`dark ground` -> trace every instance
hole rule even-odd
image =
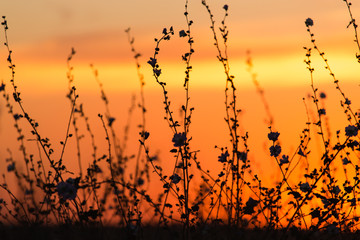
[[[167,229],[154,227],[143,227],[141,230],[110,227],[94,228],[96,227],[78,227],[72,226],[50,227],[30,227],[8,226],[0,226],[0,240],[13,240],[17,239],[32,240],[40,240],[44,239],[49,240],[113,240],[117,239],[124,240],[142,239],[171,240],[182,239],[182,229],[177,227],[172,227]],[[356,240],[360,239],[360,233],[353,233],[345,234],[326,232],[315,232],[292,230],[288,231],[285,235],[280,231],[252,230],[246,230],[217,226],[205,226],[191,231],[190,235],[192,240],[199,240],[203,239],[210,240],[220,239],[259,240],[270,240],[274,239],[291,240],[333,240],[337,239],[346,240]]]

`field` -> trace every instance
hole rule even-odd
[[[288,135],[293,133],[293,126],[288,123],[281,127],[282,120],[275,117],[266,90],[259,82],[250,50],[246,56],[246,69],[256,91],[248,93],[241,90],[231,64],[229,39],[232,34],[227,22],[232,7],[226,4],[221,7],[222,18],[216,20],[211,4],[204,0],[200,2],[207,17],[212,43],[210,47],[214,52],[222,73],[223,88],[212,90],[207,97],[193,94],[192,85],[196,40],[193,36],[193,20],[186,0],[183,13],[187,28],[176,30],[169,25],[154,35],[154,48],[143,64],[144,57],[136,47],[136,39],[131,28],[125,30],[134,65],[139,87],[136,96],[128,99],[129,108],[119,115],[115,113],[123,103],[120,97],[114,102],[114,94],[108,94],[99,70],[93,63],[89,69],[100,93],[99,103],[85,102],[76,83],[76,49],[72,48],[65,60],[67,87],[64,100],[70,107],[64,109],[54,105],[50,106],[51,96],[39,97],[43,113],[64,120],[60,141],[55,142],[50,135],[61,127],[48,123],[46,132],[34,115],[32,106],[27,103],[26,90],[17,79],[16,49],[11,47],[11,24],[4,15],[1,23],[6,55],[8,78],[0,82],[1,110],[12,120],[11,127],[16,139],[16,148],[3,145],[14,136],[2,140],[1,167],[2,179],[0,183],[0,239],[40,238],[57,239],[169,239],[357,239],[360,219],[358,206],[360,189],[359,166],[359,108],[357,94],[358,83],[344,83],[338,79],[332,64],[315,33],[316,20],[304,16],[304,28],[308,38],[308,45],[303,47],[303,64],[308,74],[306,86],[310,93],[302,97],[302,109],[290,105],[292,92],[284,93],[279,90],[272,95],[280,95],[281,111],[290,117],[299,112],[305,120],[302,128],[293,138],[293,142],[288,142]],[[175,91],[168,85],[166,63],[161,54],[173,40],[185,42],[180,64],[183,68],[181,86]],[[353,30],[354,62],[360,63],[360,46],[355,18],[350,1],[343,0],[343,7],[348,11],[348,30]],[[250,102],[257,98],[264,116],[257,113],[248,120],[264,139],[253,139],[253,132],[246,129],[243,106]],[[315,57],[319,59],[330,81],[326,87],[317,83],[317,69],[312,62]],[[147,80],[156,83],[159,90],[157,95],[146,95]],[[211,149],[199,149],[202,142],[215,142]],[[152,80],[144,79],[143,68],[151,69]],[[198,110],[204,118],[195,118]],[[160,109],[154,114],[154,103]],[[157,119],[148,117],[157,114]],[[217,112],[219,106],[223,109]]]

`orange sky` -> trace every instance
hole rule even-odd
[[[165,165],[171,158],[168,153],[171,148],[171,133],[164,120],[161,91],[152,76],[152,70],[146,62],[153,53],[155,45],[152,38],[161,36],[163,27],[174,26],[176,33],[186,27],[183,12],[183,1],[154,0],[110,1],[81,0],[73,1],[38,0],[34,1],[13,0],[0,2],[1,15],[6,15],[9,26],[8,34],[16,69],[16,79],[27,108],[40,123],[40,129],[59,147],[58,142],[63,139],[69,112],[69,103],[64,97],[67,92],[66,59],[72,46],[77,52],[73,60],[75,81],[81,101],[85,103],[100,140],[98,144],[106,151],[106,146],[101,140],[104,136],[96,114],[104,111],[100,98],[98,87],[88,64],[93,63],[99,70],[100,78],[109,97],[112,110],[117,119],[115,125],[122,134],[132,93],[138,95],[139,89],[135,66],[125,32],[126,28],[131,27],[137,50],[143,55],[140,59],[146,83],[145,92],[153,153],[159,152]],[[304,46],[311,46],[304,22],[307,17],[311,17],[315,23],[312,28],[320,48],[325,51],[333,70],[347,93],[354,102],[354,109],[358,110],[359,66],[355,59],[356,47],[353,41],[353,29],[346,27],[349,21],[347,10],[343,1],[313,0],[299,0],[245,1],[231,0],[227,1],[208,1],[214,12],[217,23],[221,21],[224,3],[229,5],[228,27],[230,32],[229,39],[229,54],[232,74],[236,76],[240,106],[244,112],[241,118],[243,131],[249,131],[250,154],[260,172],[273,164],[264,146],[267,142],[268,126],[264,125],[265,111],[249,75],[246,71],[246,51],[251,50],[255,71],[262,86],[275,119],[275,128],[281,132],[280,138],[286,145],[283,150],[291,152],[297,144],[299,135],[307,120],[306,113],[302,99],[311,91],[309,75],[304,62],[305,55]],[[191,104],[195,107],[192,131],[193,139],[193,149],[200,149],[199,157],[211,168],[216,169],[218,151],[214,150],[214,145],[228,145],[224,116],[223,91],[225,80],[221,64],[216,60],[216,52],[213,46],[208,16],[200,1],[189,1],[189,17],[194,21],[193,30],[195,52],[192,63],[193,67],[191,78]],[[159,61],[163,70],[162,79],[168,83],[170,97],[176,112],[183,100],[182,86],[185,67],[180,57],[188,49],[185,40],[176,38],[160,47]],[[328,94],[327,105],[331,125],[336,129],[343,129],[347,124],[339,106],[340,96],[335,89],[322,61],[318,56],[313,56],[316,85]],[[12,120],[3,108],[4,104],[0,100],[0,159],[7,157],[6,148],[17,149]],[[10,76],[6,63],[7,53],[3,46],[0,50],[0,80],[8,81]],[[131,133],[129,151],[135,151],[137,144],[137,130],[134,124]],[[353,12],[355,17],[360,16],[360,4],[354,1]],[[29,150],[38,151],[29,141]],[[137,112],[134,116],[135,123],[139,116]],[[0,39],[4,41],[2,29]]]

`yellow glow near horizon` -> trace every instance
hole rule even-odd
[[[310,82],[309,74],[300,54],[289,56],[282,56],[271,58],[265,57],[257,59],[253,59],[253,72],[257,74],[257,79],[263,87],[287,87],[308,86]],[[16,73],[16,81],[22,87],[38,93],[51,91],[60,92],[67,90],[66,68],[66,64],[48,64],[40,63],[36,64],[30,63],[18,65]],[[95,65],[99,72],[99,77],[109,91],[137,91],[139,88],[139,81],[137,77],[135,64],[130,59],[128,63],[108,63]],[[210,60],[194,61],[190,82],[192,88],[201,89],[221,88],[225,85],[226,79],[221,63],[216,61],[216,59],[208,59]],[[353,77],[359,75],[358,64],[353,56],[350,57],[342,54],[337,54],[330,57],[329,62],[338,79],[344,82],[349,82],[360,81]],[[177,63],[173,61],[162,61],[163,73],[160,77],[161,80],[166,82],[169,88],[181,88],[184,80],[184,64],[181,62]],[[73,73],[75,78],[74,83],[80,91],[97,91],[98,87],[89,65],[75,62],[71,65],[74,67]],[[241,88],[252,88],[253,84],[245,62],[245,58],[239,59],[230,59],[230,73],[234,75],[237,86]],[[315,69],[314,76],[317,83],[326,83],[333,80],[325,69],[322,61],[316,56],[313,61]],[[149,65],[144,63],[140,71],[144,74],[147,90],[158,88]]]

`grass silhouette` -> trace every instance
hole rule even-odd
[[[231,72],[228,50],[229,31],[226,21],[229,14],[229,5],[223,5],[224,14],[219,26],[207,1],[202,0],[202,4],[209,17],[210,29],[218,60],[224,71],[224,106],[226,129],[229,137],[227,146],[215,146],[219,152],[217,172],[208,171],[192,144],[192,117],[195,110],[191,101],[192,57],[195,52],[191,18],[186,0],[184,11],[187,28],[175,32],[173,27],[163,28],[162,33],[155,40],[154,54],[146,62],[152,69],[154,79],[162,91],[164,118],[172,134],[170,151],[172,155],[170,172],[164,169],[149,141],[153,134],[147,128],[148,119],[144,86],[145,82],[139,58],[141,54],[136,50],[131,30],[126,31],[136,67],[140,88],[140,103],[136,105],[134,99],[128,111],[128,119],[121,137],[113,124],[116,120],[110,109],[109,100],[106,94],[97,69],[91,63],[90,68],[99,87],[101,99],[106,113],[97,115],[105,136],[106,152],[99,151],[93,127],[86,112],[86,103],[80,102],[74,80],[72,61],[77,52],[72,48],[67,60],[68,99],[70,104],[67,127],[60,149],[54,149],[51,140],[40,132],[38,123],[24,104],[16,79],[16,69],[8,37],[8,24],[5,15],[2,20],[10,74],[10,82],[1,82],[0,89],[7,111],[13,118],[22,159],[15,159],[10,151],[6,162],[7,168],[1,184],[0,213],[1,229],[6,239],[16,235],[20,228],[25,235],[38,236],[39,232],[48,237],[69,237],[114,239],[124,237],[132,239],[156,239],[173,237],[187,239],[203,238],[216,239],[221,238],[312,239],[356,239],[359,221],[358,201],[360,179],[358,162],[360,149],[358,134],[360,125],[358,113],[333,72],[331,64],[315,38],[312,28],[315,23],[310,17],[305,20],[305,26],[309,36],[309,46],[304,48],[305,66],[308,70],[312,94],[304,102],[308,119],[300,135],[298,144],[292,153],[285,154],[280,132],[276,130],[275,118],[254,71],[250,52],[247,61],[248,70],[267,115],[264,123],[268,126],[267,152],[281,176],[274,184],[262,180],[249,154],[251,147],[248,142],[249,132],[242,133],[240,119],[242,111],[239,106],[237,82]],[[171,99],[163,73],[160,48],[175,37],[186,41],[188,49],[181,55],[185,70],[183,86],[184,96],[179,115]],[[340,104],[348,122],[346,127],[338,127],[334,138],[328,123],[329,118],[324,101],[326,94],[317,89],[312,62],[313,54],[319,55],[327,70],[341,99]],[[131,154],[127,153],[129,129],[133,123],[132,115],[135,110],[142,114],[138,126],[138,150]],[[75,139],[77,162],[80,172],[76,174],[63,163],[71,137]],[[316,136],[320,137],[321,164],[317,166],[310,164],[310,143]],[[351,12],[351,2],[344,0],[349,13],[349,27],[353,27],[356,44],[360,53],[356,21]],[[84,150],[80,144],[86,136],[91,140],[91,159],[83,159]],[[38,156],[28,148],[26,140],[29,134],[38,147]],[[147,187],[155,182],[159,186],[157,199],[150,194]],[[12,189],[7,182],[7,175],[14,175],[18,189]],[[340,165],[344,171],[345,179],[337,178]],[[30,133],[24,133],[24,119],[30,129]],[[151,220],[144,218],[144,212],[152,214]],[[86,133],[82,133],[79,126],[85,126]],[[316,112],[310,112],[310,103]],[[360,62],[358,52],[355,59]],[[60,152],[58,158],[53,152]]]

